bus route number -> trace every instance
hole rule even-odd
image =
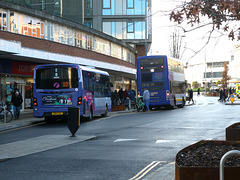
[[[63,82],[63,87],[65,88],[69,87],[69,82]]]

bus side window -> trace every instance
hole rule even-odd
[[[83,75],[84,76],[83,81],[84,89],[85,89],[92,92],[94,91],[93,83],[94,79],[93,78],[93,74],[88,72],[84,72]]]

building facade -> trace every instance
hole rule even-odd
[[[231,61],[218,61],[220,62],[213,61],[209,61],[207,62],[199,63],[189,64],[186,66],[185,73],[185,77],[188,82],[188,83],[192,85],[193,82],[196,81],[202,86],[200,87],[205,87],[205,82],[206,84],[206,88],[214,89],[218,89],[217,82],[222,80],[222,73],[224,69],[224,64],[225,62],[228,64],[229,68],[229,75],[231,75],[231,73],[230,69],[232,69],[231,62]]]
[[[88,27],[98,30],[118,39],[121,39],[135,47],[139,53],[139,56],[145,55],[149,50],[151,45],[152,39],[152,7],[151,9],[152,0],[0,0],[1,1],[23,6],[29,8],[34,9],[48,13],[79,24],[83,24]]]
[[[152,26],[151,21],[152,23],[151,12],[151,0],[91,0],[87,0],[92,5],[88,7],[92,7],[89,14],[85,14],[85,23],[90,24],[91,27],[107,34],[116,38],[121,39],[130,44],[137,49],[139,57],[145,55],[149,50],[151,45],[152,39]]]
[[[20,6],[15,2],[7,2],[2,0],[0,3],[0,80],[0,100],[5,102],[11,100],[11,91],[16,83],[24,99],[23,108],[31,108],[32,100],[33,69],[37,64],[52,63],[75,63],[88,66],[93,66],[99,69],[109,71],[111,80],[114,85],[113,89],[124,88],[136,88],[136,66],[135,64],[137,53],[136,49],[125,42],[101,32],[48,13],[24,6]]]

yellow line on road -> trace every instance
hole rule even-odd
[[[132,178],[128,180],[138,180],[142,178],[155,167],[159,164],[160,164],[160,162],[154,161],[152,163],[147,166],[136,175]]]
[[[46,124],[46,122],[43,122],[39,123],[32,125],[25,126],[11,129],[3,131],[0,132],[0,134],[1,134],[14,131],[17,130],[19,130],[27,128],[41,125]]]

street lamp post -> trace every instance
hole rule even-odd
[[[206,70],[206,50],[205,53],[205,96],[206,94],[206,75],[207,77]]]
[[[145,0],[145,56],[147,56],[147,0]]]

